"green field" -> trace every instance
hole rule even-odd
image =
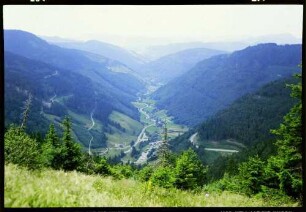
[[[109,150],[106,156],[114,156],[119,154],[123,150],[119,149],[114,149],[114,148],[116,144],[121,144],[124,146],[129,146],[132,141],[136,141],[139,134],[142,129],[142,124],[139,122],[119,112],[115,111],[114,111],[110,114],[109,119],[112,121],[120,124],[120,126],[124,128],[125,132],[110,125],[109,124],[110,129],[111,127],[112,133],[106,133],[106,134],[108,141],[107,147],[108,145],[109,149]],[[127,147],[124,151],[128,149]]]
[[[141,108],[145,107],[146,104],[141,102],[132,102],[133,105],[137,108]]]
[[[55,123],[56,124],[60,124],[61,122],[61,118],[57,116],[49,114],[43,113],[44,116],[51,122]]]
[[[143,99],[143,102],[149,104],[155,105],[156,101],[149,98],[145,98],[147,99]]]
[[[204,189],[194,192],[184,191],[176,189],[167,189],[158,187],[153,185],[151,189],[146,183],[142,183],[132,179],[115,180],[110,177],[104,177],[97,175],[86,175],[75,171],[71,172],[58,171],[46,169],[41,171],[30,171],[8,163],[5,167],[4,194],[4,207],[121,207],[157,207],[161,206],[168,207],[232,207],[236,206],[241,207],[246,207],[250,206],[257,207],[271,206],[292,207],[298,206],[298,204],[292,201],[279,202],[275,202],[269,199],[265,199],[258,197],[254,197],[250,198],[241,194],[231,193],[226,191],[222,192],[209,192],[209,196],[205,195],[208,193]]]
[[[55,100],[60,103],[63,104],[70,98],[74,95],[71,95],[73,94],[65,96],[56,97]]]
[[[157,128],[159,127],[153,126],[151,126],[147,128],[146,131],[147,132],[150,134],[156,133],[154,132],[161,133],[162,131],[162,129]]]

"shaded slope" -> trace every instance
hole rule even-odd
[[[204,60],[196,65],[196,66],[185,74],[157,90],[152,96],[158,102],[157,106],[168,110],[169,114],[175,117],[177,121],[184,124],[193,125],[197,124],[201,122],[214,114],[218,111],[227,107],[235,100],[245,94],[253,92],[268,82],[290,76],[299,70],[298,65],[301,61],[301,45],[289,45],[279,46],[275,44],[263,44],[251,47],[235,52],[229,55],[220,55]]]
[[[58,68],[39,61],[31,60],[9,52],[5,52],[5,123],[7,125],[20,122],[20,115],[22,111],[23,102],[26,100],[29,93],[33,94],[33,101],[30,109],[30,113],[27,125],[27,131],[44,133],[48,130],[51,118],[55,122],[57,129],[60,130],[59,124],[64,116],[73,112],[84,117],[89,116],[89,112],[94,108],[94,98],[101,98],[103,101],[108,102],[107,97],[94,92],[92,81],[86,77],[68,70]],[[118,106],[114,104],[112,105],[99,104],[99,109],[104,112],[97,116],[102,121],[106,122],[101,116],[107,117],[110,112]],[[106,138],[102,131],[99,135],[95,137],[95,146],[105,146]],[[76,135],[78,140],[86,146],[87,138],[87,134],[80,136],[81,132]],[[84,128],[84,125],[73,118],[73,130],[77,128]]]
[[[142,89],[144,89],[144,84],[130,74],[116,72],[112,71],[110,65],[115,63],[117,65],[121,63],[115,62],[104,57],[83,51],[61,48],[57,46],[48,44],[47,42],[30,33],[18,30],[4,30],[4,45],[6,50],[33,60],[41,61],[57,68],[60,68],[74,72],[87,77],[92,81],[92,92],[95,95],[89,96],[84,93],[83,98],[87,97],[91,102],[100,95],[103,95],[99,99],[101,105],[105,104],[116,108],[121,111],[134,118],[138,118],[137,110],[132,106],[130,102],[136,99],[136,93]],[[79,107],[81,113],[90,113],[86,107]],[[76,80],[74,82],[85,89],[86,86]],[[80,101],[76,98],[73,104],[76,104]],[[99,112],[99,105],[97,109]]]
[[[200,124],[174,140],[170,141],[174,151],[181,151],[187,148],[192,147],[196,150],[204,162],[210,163],[217,158],[221,154],[209,153],[203,149],[207,147],[222,147],[231,146],[232,149],[238,149],[244,152],[245,148],[244,145],[248,148],[256,150],[254,146],[258,149],[262,150],[261,154],[265,157],[273,151],[273,147],[270,141],[274,138],[269,129],[276,129],[282,121],[284,116],[296,102],[290,97],[290,89],[286,87],[286,84],[294,83],[297,79],[289,78],[274,81],[262,87],[257,91],[251,94],[246,94],[235,101],[227,108],[218,112],[208,120]],[[200,147],[196,149],[189,139],[196,132],[198,133],[197,140],[197,145]]]

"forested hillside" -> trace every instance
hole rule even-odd
[[[92,146],[94,148],[106,146],[107,139],[104,133],[109,132],[110,124],[109,116],[115,111],[122,113],[135,120],[139,120],[139,115],[137,109],[130,103],[137,99],[136,94],[144,89],[144,83],[128,73],[113,72],[112,67],[125,66],[120,63],[101,56],[86,52],[61,48],[50,44],[30,33],[16,30],[5,30],[5,36],[5,93],[5,113],[6,117],[5,124],[7,126],[11,123],[19,123],[23,102],[27,99],[29,94],[33,95],[31,114],[29,121],[28,132],[43,133],[47,132],[48,121],[52,121],[56,123],[57,128],[63,117],[68,114],[72,116],[76,128],[74,132],[74,137],[86,147],[88,147],[90,139],[90,134],[88,134],[89,123],[93,123],[92,116],[97,120],[94,124],[98,125],[92,132],[93,139]]]
[[[251,146],[257,142],[274,138],[270,133],[270,129],[276,128],[282,120],[283,116],[286,114],[296,101],[290,98],[290,89],[286,88],[286,84],[291,84],[297,81],[294,79],[287,79],[283,80],[278,80],[270,83],[264,86],[253,94],[248,94],[242,97],[237,100],[227,108],[219,112],[215,115],[199,126],[198,130],[199,136],[199,142],[220,141],[220,140],[233,139],[247,146]]]
[[[286,84],[290,84],[298,81],[292,77],[285,79],[277,80],[265,85],[257,91],[251,94],[246,94],[235,101],[227,108],[218,112],[206,121],[200,124],[184,134],[170,141],[174,151],[179,152],[192,146],[203,162],[207,164],[211,163],[223,154],[216,152],[211,152],[203,150],[210,147],[217,148],[223,148],[236,149],[240,151],[237,157],[245,158],[249,155],[244,156],[244,152],[255,152],[266,156],[272,153],[274,148],[271,142],[275,137],[269,130],[276,128],[282,120],[284,116],[297,101],[290,97],[290,89],[286,87]],[[197,148],[190,142],[190,137],[197,132],[196,142]],[[223,157],[218,163],[226,164]],[[221,165],[218,165],[217,172],[221,170]],[[238,166],[233,163],[232,166]]]
[[[187,73],[158,89],[152,96],[157,102],[158,107],[168,110],[169,114],[175,117],[175,121],[190,125],[198,124],[218,111],[227,107],[235,100],[245,94],[255,91],[268,82],[290,76],[298,71],[297,65],[301,62],[301,45],[285,45],[281,46],[274,44],[262,44],[255,46],[249,47],[240,51],[237,51],[229,55],[223,55],[217,56],[201,61]]]
[[[121,95],[131,99],[135,98],[136,92],[144,88],[143,83],[130,74],[115,72],[108,66],[113,63],[111,60],[105,57],[95,54],[78,50],[61,48],[55,45],[50,45],[45,41],[30,33],[18,30],[4,30],[4,40],[5,50],[25,57],[30,59],[37,60],[61,68],[70,70],[86,76],[96,83],[100,87],[107,89],[112,93],[118,91],[114,96],[122,94]],[[119,63],[117,61],[116,67]]]
[[[21,121],[20,116],[24,107],[24,102],[28,99],[29,95],[33,96],[28,122],[28,126],[27,131],[29,132],[42,134],[46,133],[51,120],[56,123],[56,128],[59,129],[59,124],[64,116],[69,114],[70,111],[88,116],[95,106],[94,102],[95,96],[92,81],[88,78],[72,71],[55,67],[39,61],[35,61],[9,52],[5,52],[5,103],[5,127],[13,123],[17,124]],[[104,104],[100,99],[101,104],[103,113],[99,113],[96,117],[105,123],[107,122],[107,118],[113,109],[117,109],[115,104]],[[102,132],[96,139],[92,146],[105,146],[106,142],[106,136]],[[85,137],[76,136],[79,141],[86,147],[89,138]],[[82,123],[78,123],[74,118],[75,125],[82,127]],[[81,132],[77,132],[76,135],[82,134]],[[100,93],[99,96],[103,99]]]

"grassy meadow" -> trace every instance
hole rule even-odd
[[[253,206],[257,207],[264,206],[297,206],[296,202],[284,202],[282,203],[270,201],[259,197],[254,197],[250,198],[244,195],[227,192],[210,192],[202,190],[196,192],[177,190],[179,189],[167,189],[153,186],[151,188],[147,183],[143,183],[133,179],[126,179],[116,180],[111,177],[104,177],[97,175],[87,175],[79,173],[75,171],[69,172],[57,171],[49,169],[30,171],[12,164],[5,165],[4,207],[9,207],[121,207],[157,207],[161,206],[180,207],[225,207],[238,206],[244,207]]]

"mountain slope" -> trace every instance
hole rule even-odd
[[[266,142],[274,138],[269,129],[276,129],[282,121],[284,116],[296,102],[295,100],[290,97],[290,89],[286,87],[286,84],[296,83],[296,79],[291,78],[282,79],[271,82],[265,85],[255,92],[251,94],[246,94],[235,101],[227,108],[218,112],[206,121],[200,124],[176,139],[170,141],[174,151],[181,151],[189,147],[193,146],[190,141],[190,137],[196,133],[196,145],[200,147],[195,149],[206,163],[210,163],[220,155],[220,153],[213,152],[205,151],[204,148],[224,148],[242,150],[248,148],[252,149],[254,145],[262,142]],[[271,142],[264,147],[268,149],[273,149]],[[263,151],[261,154],[268,154]]]
[[[145,89],[143,83],[133,76],[126,73],[115,72],[111,70],[110,64],[114,64],[114,62],[104,57],[87,52],[77,50],[61,48],[57,46],[48,44],[47,42],[30,33],[18,30],[4,30],[4,44],[5,50],[25,57],[34,60],[41,61],[50,65],[77,73],[87,77],[93,82],[92,89],[95,95],[89,96],[85,95],[93,101],[96,94],[98,95],[102,95],[106,98],[99,98],[99,100],[105,99],[104,103],[114,105],[121,111],[134,118],[138,116],[137,111],[130,102],[136,99],[136,93],[142,89]],[[84,107],[80,112],[89,113],[88,107]],[[115,62],[116,66],[121,63]],[[83,84],[78,83],[80,87]]]
[[[91,148],[102,148],[109,144],[106,136],[104,133],[109,131],[112,123],[110,117],[113,112],[121,113],[135,121],[139,120],[139,115],[138,110],[130,103],[136,100],[136,94],[144,88],[144,84],[136,78],[130,74],[112,70],[121,67],[127,67],[119,62],[89,52],[85,52],[78,50],[66,49],[51,45],[31,33],[15,30],[4,30],[5,58],[5,110],[6,118],[5,122],[6,126],[11,123],[19,123],[20,115],[22,111],[22,103],[27,97],[29,93],[33,93],[33,100],[30,117],[28,123],[28,130],[42,133],[46,132],[51,121],[55,123],[59,131],[60,129],[60,122],[65,115],[69,115],[72,119],[73,136],[86,147],[91,143]],[[139,132],[136,128],[135,133]],[[117,130],[126,130],[121,128]],[[133,139],[138,135],[134,135]]]
[[[298,65],[301,61],[301,45],[289,45],[279,46],[275,44],[260,44],[260,45],[249,47],[243,50],[235,52],[229,55],[214,56],[199,63],[187,73],[182,75],[156,91],[152,96],[158,102],[157,107],[167,109],[169,114],[175,117],[178,122],[190,125],[198,124],[218,111],[227,107],[236,99],[245,94],[255,91],[268,82],[290,76],[299,70]]]
[[[190,69],[197,63],[202,60],[219,54],[223,54],[226,52],[211,49],[201,48],[196,48],[194,49],[189,49],[172,54],[165,56],[144,65],[143,65],[142,69],[143,74],[147,77],[149,76],[156,79],[158,81],[166,82],[179,76],[183,74]]]
[[[60,131],[60,123],[62,118],[66,115],[73,113],[88,119],[89,123],[89,113],[95,108],[93,83],[90,79],[77,73],[67,70],[58,68],[39,61],[31,60],[9,52],[5,52],[5,124],[6,126],[12,123],[19,123],[22,110],[23,103],[27,98],[30,92],[33,96],[33,100],[30,108],[30,112],[27,125],[28,131],[45,133],[47,130],[51,121],[55,123],[58,130]],[[103,101],[108,102],[107,97],[97,94],[103,104],[98,101],[96,108],[105,112],[94,117],[105,122],[105,118],[115,107],[115,105],[105,105]],[[88,133],[82,122],[81,123],[72,116],[73,124],[73,130],[77,128],[84,128],[82,132],[77,133],[74,131],[77,140],[85,146],[88,146]],[[106,137],[101,130],[98,136],[94,136],[95,138],[92,147],[98,147],[105,146],[106,142]],[[78,136],[83,133],[82,137]]]
[[[198,127],[199,139],[201,141],[234,139],[247,146],[250,146],[257,142],[267,140],[272,138],[272,134],[270,133],[270,129],[277,128],[282,121],[284,116],[296,102],[290,97],[290,89],[286,88],[286,84],[290,84],[294,83],[295,79],[288,79],[284,80],[280,80],[272,82],[264,86],[253,94],[248,94],[238,99],[228,108],[219,112],[210,119]]]
[[[140,67],[144,62],[139,58],[130,52],[120,47],[107,43],[106,43],[99,41],[93,40],[89,40],[91,41],[83,42],[60,42],[54,43],[55,45],[66,48],[73,49],[77,49],[86,51],[101,55],[102,56],[115,60],[120,61],[120,62],[137,71],[139,71]]]

